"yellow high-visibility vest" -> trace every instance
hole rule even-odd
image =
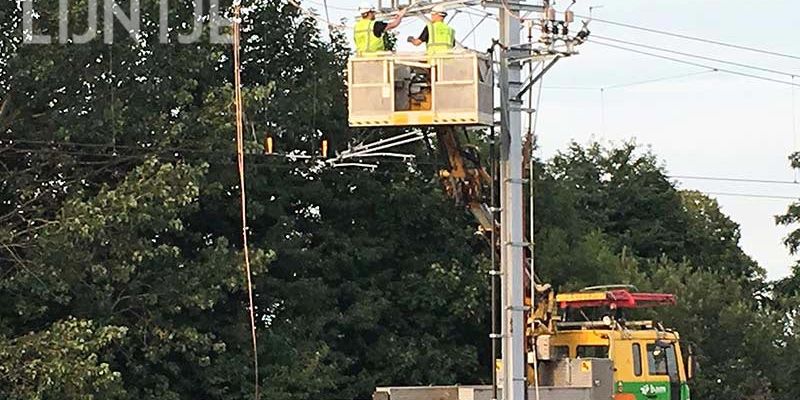
[[[356,53],[360,55],[360,54],[380,52],[385,50],[384,37],[379,38],[374,36],[374,28],[376,21],[367,19],[360,19],[356,24],[354,30],[354,39],[356,47]]]
[[[446,53],[453,49],[454,45],[455,35],[454,29],[444,22],[440,21],[429,23],[427,27],[428,31],[427,54],[433,54]]]

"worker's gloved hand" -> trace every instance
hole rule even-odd
[[[409,43],[413,43],[415,39],[415,37],[411,36],[410,35],[407,39],[407,40]]]

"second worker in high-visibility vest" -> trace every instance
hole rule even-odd
[[[367,55],[388,50],[385,43],[385,33],[399,26],[407,10],[403,9],[397,14],[393,20],[388,23],[376,21],[376,8],[369,3],[362,3],[358,8],[361,18],[356,22],[354,30],[354,38],[356,49],[356,54],[360,56]]]
[[[444,7],[437,5],[432,9],[431,16],[431,21],[424,29],[418,38],[410,37],[408,41],[414,45],[419,47],[422,43],[426,43],[427,50],[427,54],[431,55],[450,52],[455,46],[455,30],[447,24],[444,20],[447,15],[447,11]]]

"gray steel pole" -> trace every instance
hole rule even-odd
[[[525,316],[523,298],[524,287],[523,262],[524,253],[523,218],[522,131],[521,101],[517,98],[521,87],[521,63],[508,63],[509,53],[503,50],[500,57],[502,130],[500,140],[500,175],[501,219],[500,232],[501,254],[501,288],[502,326],[503,396],[504,400],[526,400],[526,391]],[[504,7],[500,9],[500,42],[508,48],[520,43],[521,22],[518,18],[519,8],[510,3],[508,9]]]

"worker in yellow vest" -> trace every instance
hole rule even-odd
[[[432,10],[431,17],[431,21],[424,29],[418,38],[409,37],[409,42],[416,46],[420,46],[422,43],[426,43],[427,51],[427,55],[432,55],[450,52],[455,46],[455,31],[444,20],[447,15],[447,11],[442,5],[437,5]]]
[[[369,3],[365,2],[360,5],[358,9],[361,17],[355,24],[354,33],[354,38],[357,55],[366,55],[387,50],[384,39],[385,33],[399,26],[407,10],[408,9],[404,9],[399,12],[391,22],[387,23],[376,20],[376,8]]]

